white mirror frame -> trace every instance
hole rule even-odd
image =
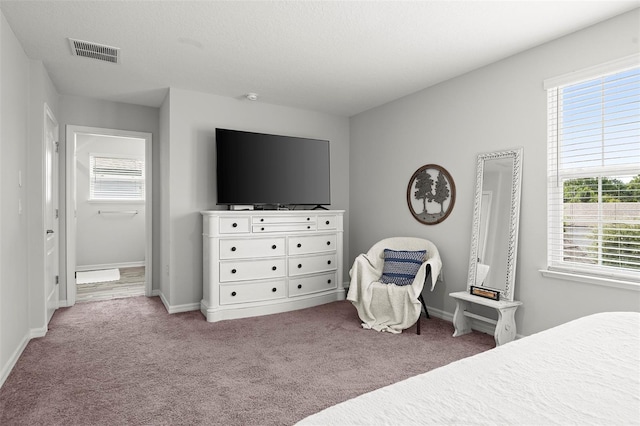
[[[485,161],[496,159],[513,158],[509,231],[509,238],[507,256],[507,269],[504,288],[500,289],[484,286],[489,289],[500,291],[500,300],[513,301],[515,285],[515,279],[517,255],[519,222],[520,213],[522,162],[523,148],[517,148],[508,150],[479,154],[477,158],[475,199],[474,201],[473,220],[467,288],[467,292],[475,285],[477,270],[481,216],[481,206],[483,185],[484,167]]]

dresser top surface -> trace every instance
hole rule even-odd
[[[274,216],[301,215],[320,215],[343,214],[345,210],[207,210],[199,212],[204,216],[244,216],[246,215],[269,216],[276,215]]]

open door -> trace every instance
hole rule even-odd
[[[49,322],[53,314],[59,305],[59,269],[58,264],[59,248],[58,203],[59,199],[58,192],[58,139],[59,129],[58,124],[50,108],[45,103],[44,108],[44,135],[43,139],[45,156],[44,226],[45,238],[44,262],[45,270],[46,321]]]

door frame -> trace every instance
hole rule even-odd
[[[145,296],[152,296],[152,189],[153,185],[152,178],[152,133],[83,126],[66,125],[66,236],[66,290],[67,306],[75,305],[76,298],[76,226],[76,139],[78,135],[96,135],[145,139]]]

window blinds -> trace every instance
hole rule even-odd
[[[548,261],[550,269],[561,269],[625,279],[640,280],[640,67],[636,66],[571,83],[555,86],[548,85]]]
[[[90,155],[90,199],[95,200],[144,200],[145,187],[144,182],[145,171],[144,160],[133,158],[123,158]]]

